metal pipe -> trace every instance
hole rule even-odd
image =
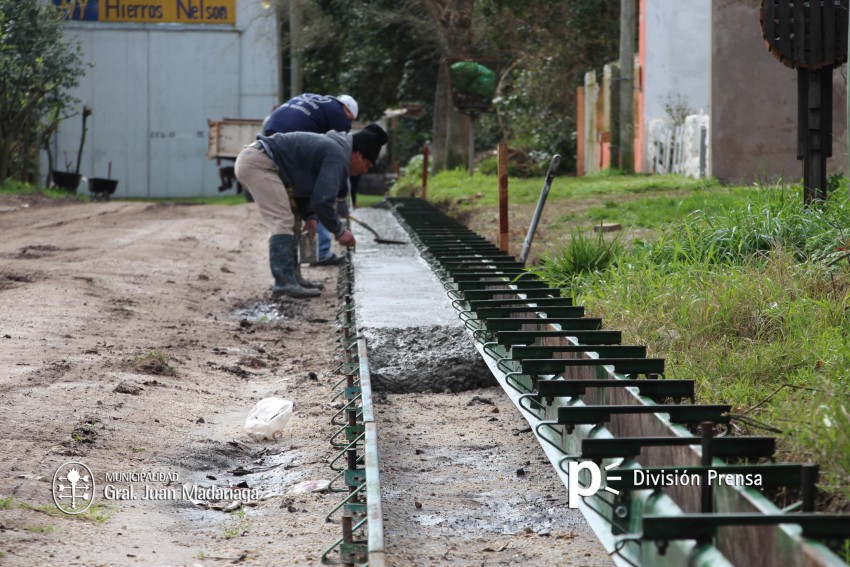
[[[712,466],[712,444],[714,429],[714,424],[711,422],[703,422],[700,424],[701,430],[701,451],[702,449],[701,462],[702,465],[708,467]],[[707,474],[702,478],[701,495],[701,512],[705,514],[711,514],[713,511],[713,492]]]
[[[425,145],[422,149],[423,155],[423,170],[422,174],[421,197],[423,200],[427,200],[427,186],[429,162],[429,146]]]
[[[469,174],[471,177],[474,173],[474,154],[475,132],[475,116],[470,114],[469,119],[468,142],[468,166]]]
[[[528,256],[540,217],[548,195],[555,172],[561,158],[560,154],[555,154],[551,159],[547,173],[545,182],[533,217],[518,261],[524,264]]]

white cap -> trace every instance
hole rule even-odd
[[[354,98],[348,95],[341,95],[336,97],[338,101],[344,105],[351,113],[354,119],[356,119],[358,115],[358,104]]]

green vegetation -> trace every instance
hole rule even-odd
[[[80,515],[84,519],[92,522],[96,524],[102,524],[114,516],[117,510],[103,505],[93,504],[86,512]]]
[[[0,194],[38,195],[55,199],[65,199],[88,200],[88,197],[77,196],[63,190],[51,189],[43,189],[31,184],[25,183],[11,179],[7,179],[4,183],[0,184]]]
[[[602,233],[597,233],[590,235],[574,227],[570,233],[569,244],[545,253],[542,265],[534,270],[541,278],[550,282],[553,286],[571,289],[576,285],[574,279],[601,272],[606,269],[623,253],[624,246],[619,232],[612,238],[606,239]]]
[[[141,373],[157,375],[164,375],[173,376],[177,375],[177,371],[170,363],[171,358],[167,353],[160,349],[156,349],[145,355],[140,355],[135,358],[131,365],[133,369]]]
[[[64,35],[62,23],[65,15],[54,6],[40,2],[13,0],[0,0],[0,67],[3,71],[0,75],[0,180],[2,185],[8,177],[25,181],[34,179],[37,174],[40,149],[47,150],[49,169],[54,167],[49,140],[61,121],[67,117],[78,101],[69,94],[79,83],[79,77],[84,74],[85,67],[79,42]]]
[[[629,210],[624,206],[637,198],[643,198],[642,205],[633,205],[637,209],[645,207],[649,202],[666,199],[672,202],[666,208],[676,210],[693,210],[700,201],[699,195],[707,197],[717,194],[729,194],[732,200],[745,194],[743,188],[730,189],[721,187],[715,181],[699,180],[677,175],[654,176],[646,175],[625,176],[603,173],[585,177],[555,177],[547,200],[563,200],[607,197],[618,198],[621,202],[611,201],[612,214],[607,218],[614,218],[613,209]],[[458,169],[439,173],[428,178],[428,200],[437,203],[457,204],[463,210],[498,204],[498,178],[494,175],[476,174],[470,177],[467,171]],[[509,201],[512,205],[536,203],[544,183],[544,177],[520,178],[511,178],[509,180]],[[419,193],[421,189],[421,168],[416,173],[415,169],[398,180],[390,193],[395,196],[408,196]],[[676,205],[683,198],[688,198],[686,206]],[[598,220],[599,214],[595,213],[590,218]]]
[[[385,197],[382,195],[365,195],[357,194],[357,204],[358,208],[363,208],[370,207],[382,201]]]
[[[28,525],[24,525],[21,529],[25,531],[36,533],[49,533],[54,531],[54,527],[49,525],[45,526]]]
[[[252,521],[249,517],[248,518],[243,508],[240,508],[232,513],[230,517],[224,522],[224,531],[223,535],[224,539],[231,539],[236,537],[240,537],[252,529]]]
[[[586,215],[593,225],[605,222],[618,222],[628,227],[660,228],[686,215],[702,210],[711,210],[720,207],[732,207],[736,204],[750,199],[752,188],[735,187],[731,188],[722,188],[708,185],[694,187],[690,193],[670,192],[628,200],[607,197],[601,205],[588,208]]]
[[[668,359],[668,378],[695,378],[701,403],[732,403],[736,428],[756,434],[766,430],[779,435],[783,459],[819,461],[823,469],[822,486],[850,497],[850,438],[845,434],[850,426],[850,397],[847,393],[850,357],[850,260],[844,251],[850,248],[850,200],[845,192],[836,192],[824,206],[804,209],[799,188],[776,188],[746,191],[747,200],[740,199],[739,191],[726,192],[717,199],[703,194],[704,208],[681,217],[651,240],[639,241],[621,250],[599,238],[578,237],[547,256],[533,271],[575,297],[593,314],[606,317],[606,327],[624,330],[624,342],[647,345],[653,355]]]
[[[15,507],[14,501],[14,497],[11,496],[7,497],[0,497],[0,510],[6,510],[11,509]]]
[[[245,204],[247,201],[245,196],[241,194],[228,194],[228,195],[205,197],[186,197],[164,198],[138,198],[134,197],[126,198],[113,198],[114,201],[145,202],[153,202],[165,204],[184,205],[236,205]]]
[[[89,521],[98,524],[103,524],[115,514],[116,510],[103,505],[93,504],[84,512],[80,514],[67,514],[61,511],[54,505],[42,505],[36,506],[21,502],[20,507],[33,511],[43,513],[55,518],[73,519]]]
[[[850,205],[846,180],[831,179],[831,198],[821,206],[804,209],[800,186],[732,187],[675,176],[621,176],[609,172],[581,179],[556,176],[546,206],[563,213],[546,227],[550,234],[562,228],[563,244],[547,250],[533,272],[585,305],[589,315],[604,317],[606,328],[623,330],[625,343],[647,345],[651,356],[666,358],[668,378],[695,378],[700,403],[732,403],[736,432],[778,435],[781,460],[813,461],[821,464],[821,487],[850,499],[850,399]],[[464,214],[480,209],[492,210],[497,201],[497,177],[449,170],[429,178],[428,198],[451,211]],[[510,205],[535,203],[543,185],[543,177],[509,181]],[[627,230],[620,235],[599,235],[578,229],[602,222],[618,222]],[[402,178],[393,191],[401,196],[419,188],[421,171]],[[584,199],[585,206],[568,208]]]

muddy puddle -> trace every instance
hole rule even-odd
[[[268,299],[266,300],[257,300],[238,305],[231,311],[231,316],[236,319],[247,321],[252,323],[257,322],[278,322],[291,321],[297,318],[299,312],[294,303],[290,300],[285,299],[275,300]]]

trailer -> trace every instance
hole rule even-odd
[[[220,121],[208,119],[209,132],[208,159],[215,159],[218,167],[221,184],[218,188],[219,192],[231,189],[235,182],[237,194],[245,192],[247,200],[252,201],[250,195],[235,178],[234,168],[233,164],[242,148],[256,139],[257,135],[261,133],[263,119],[224,118]]]

